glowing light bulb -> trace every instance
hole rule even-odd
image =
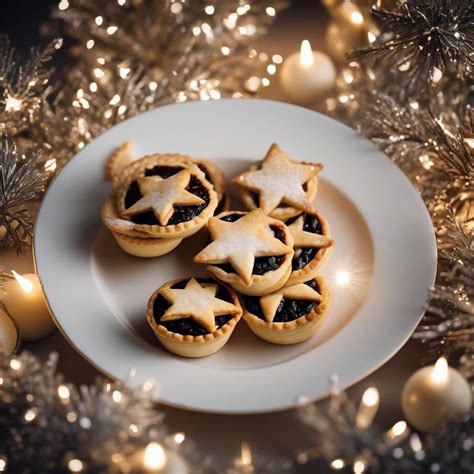
[[[21,110],[22,106],[22,100],[9,95],[8,95],[5,100],[5,110],[8,111],[12,110],[13,111],[17,111]]]
[[[377,389],[373,387],[369,387],[364,393],[362,399],[363,403],[368,406],[375,406],[379,401],[379,393]]]
[[[312,49],[309,41],[307,40],[303,40],[301,44],[300,53],[300,64],[308,66],[313,64],[314,60]]]
[[[166,455],[164,450],[161,445],[155,442],[150,442],[145,449],[143,463],[145,468],[149,470],[161,470],[165,466],[166,462]]]
[[[407,428],[407,423],[404,421],[400,421],[396,423],[395,423],[392,428],[391,427],[389,434],[390,432],[391,437],[396,437],[400,436],[406,432]]]
[[[20,361],[17,359],[11,359],[10,363],[10,367],[14,370],[18,370],[20,369],[22,365]]]
[[[82,471],[84,466],[83,462],[78,459],[71,459],[68,463],[68,467],[71,472],[80,472]]]
[[[341,459],[336,459],[331,462],[330,467],[335,470],[339,470],[344,468],[345,464],[343,460]]]
[[[112,393],[112,398],[114,402],[119,403],[122,399],[122,393],[120,391],[116,390]]]
[[[379,394],[378,390],[374,387],[370,387],[364,392],[356,417],[356,423],[357,427],[364,429],[370,426],[378,410],[379,402]]]
[[[433,82],[433,83],[437,83],[441,80],[443,76],[443,73],[439,68],[435,67],[434,66],[431,74],[431,78]]]
[[[33,289],[33,283],[28,280],[13,270],[12,269],[12,273],[14,277],[17,281],[22,289],[27,293],[31,293]]]
[[[364,19],[362,14],[358,11],[353,11],[351,14],[351,20],[353,24],[359,25],[363,23]]]
[[[356,460],[353,465],[353,472],[356,474],[360,474],[364,472],[366,467],[365,463],[361,460]]]
[[[447,361],[443,356],[437,360],[431,373],[431,377],[432,381],[436,383],[441,384],[446,382],[448,378],[448,365]]]
[[[59,385],[57,390],[59,397],[63,400],[68,400],[70,396],[70,392],[67,386],[65,385]]]

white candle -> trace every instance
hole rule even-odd
[[[289,96],[294,100],[300,103],[312,101],[322,96],[330,90],[334,85],[336,78],[336,70],[332,61],[328,56],[320,52],[313,52],[310,45],[309,41],[304,40],[301,45],[301,49],[299,53],[295,53],[289,56],[285,61],[282,67],[280,79],[282,87]]]
[[[3,301],[9,313],[14,319],[18,326],[22,339],[28,341],[35,341],[45,337],[52,333],[55,329],[55,325],[52,319],[46,303],[40,282],[37,275],[33,274],[26,274],[22,276],[13,271],[12,273],[16,279],[9,281],[4,284],[5,294]]]
[[[440,358],[435,365],[422,368],[413,374],[405,384],[402,394],[402,406],[406,419],[417,429],[428,432],[434,431],[442,421],[468,413],[471,408],[472,400],[471,390],[467,381],[459,372],[448,366],[446,359]]]

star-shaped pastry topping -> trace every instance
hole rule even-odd
[[[183,170],[165,179],[158,176],[146,177],[140,178],[136,181],[143,197],[122,213],[124,217],[132,216],[147,211],[152,211],[162,226],[166,225],[174,212],[174,206],[191,205],[198,205],[204,202],[201,198],[191,193],[185,189],[188,185],[191,177],[190,169],[183,169]]]
[[[303,230],[304,224],[304,215],[302,215],[288,227],[293,237],[294,241],[294,247],[303,248],[308,247],[321,248],[325,248],[330,246],[333,244],[333,240],[328,237],[318,234],[310,232]]]
[[[237,273],[248,286],[251,282],[252,272],[256,257],[283,255],[292,252],[292,247],[285,244],[276,238],[270,227],[268,218],[261,209],[257,209],[232,222],[227,222],[215,217],[210,218],[208,225],[213,241],[199,253],[195,256],[194,260],[199,263],[218,264],[229,262]]]
[[[298,300],[321,301],[322,297],[316,290],[303,283],[299,283],[291,286],[284,287],[277,291],[268,295],[263,296],[260,300],[260,304],[266,321],[272,323],[280,304],[283,298]]]
[[[239,186],[249,189],[259,194],[259,205],[267,215],[281,203],[285,203],[296,208],[304,210],[310,208],[311,204],[307,198],[303,185],[320,172],[322,168],[322,164],[306,164],[293,162],[290,158],[277,144],[273,144],[270,148],[262,162],[261,168],[257,170],[245,172],[233,179],[233,182]]]
[[[160,321],[171,321],[186,318],[191,318],[197,323],[211,333],[216,330],[215,317],[220,315],[241,313],[241,309],[237,306],[215,297],[217,289],[217,285],[213,284],[202,286],[195,278],[191,278],[184,289],[163,288],[159,292],[166,300],[172,304],[166,311]]]

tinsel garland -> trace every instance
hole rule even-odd
[[[46,363],[42,363],[27,351],[19,355],[10,357],[0,356],[0,424],[2,431],[0,438],[0,471],[23,473],[64,473],[84,471],[89,472],[140,472],[143,465],[143,453],[141,458],[136,454],[150,442],[157,441],[163,442],[165,435],[161,422],[162,416],[154,407],[153,396],[155,387],[152,382],[147,382],[139,389],[133,390],[123,383],[98,380],[95,385],[78,389],[73,385],[65,383],[61,375],[56,372],[58,356],[53,353]]]
[[[319,434],[317,447],[297,453],[297,461],[301,464],[310,464],[315,459],[324,459],[333,471],[361,473],[368,472],[377,474],[420,473],[471,474],[474,463],[474,422],[472,414],[451,421],[438,429],[435,434],[423,436],[411,431],[405,421],[396,422],[392,428],[385,432],[379,429],[372,421],[377,412],[378,402],[378,395],[374,388],[367,389],[358,405],[343,391],[333,388],[327,409],[323,410],[316,405],[302,401],[299,408],[299,416],[302,421]],[[375,409],[371,410],[365,400],[370,398],[371,405],[377,395]]]
[[[412,0],[398,4],[394,12],[373,8],[375,19],[381,21],[382,30],[373,47],[350,54],[351,63],[342,70],[338,79],[336,96],[328,100],[328,111],[353,126],[363,135],[371,139],[403,170],[420,192],[430,212],[436,232],[440,256],[438,284],[428,294],[425,316],[415,337],[430,341],[431,358],[436,358],[446,347],[446,355],[469,378],[473,376],[472,361],[473,353],[472,336],[474,332],[474,317],[470,309],[474,303],[474,280],[467,270],[471,268],[474,236],[474,114],[472,108],[472,62],[474,43],[474,3],[461,0],[449,0],[432,2]],[[443,76],[433,81],[432,67],[439,68]]]
[[[48,31],[68,36],[73,65],[61,69],[55,82],[51,83],[52,69],[47,67],[53,53],[62,46],[62,40],[54,40],[43,50],[32,49],[30,60],[21,61],[10,46],[7,38],[0,36],[0,135],[6,135],[23,151],[30,152],[38,172],[46,182],[60,170],[69,159],[92,139],[118,122],[144,111],[166,103],[214,99],[226,96],[239,97],[256,92],[270,83],[267,67],[272,61],[265,53],[257,53],[250,44],[266,31],[278,12],[289,3],[284,0],[240,2],[236,0],[221,2],[213,6],[201,1],[174,2],[167,0],[123,0],[111,2],[99,2],[92,0],[63,0],[52,13],[54,20],[48,24]],[[31,233],[31,215],[24,206],[6,208],[7,202],[0,201],[0,246],[14,246],[21,251],[29,246]],[[19,167],[12,168],[12,160],[3,159],[3,173],[11,175],[11,184],[20,180]],[[15,196],[24,202],[32,198],[17,187]],[[14,229],[19,225],[23,233],[20,246]],[[0,156],[7,156],[10,152],[0,143]],[[31,174],[22,176],[22,182],[32,178]]]
[[[70,51],[76,63],[64,71],[63,88],[56,103],[56,109],[70,118],[69,132],[57,149],[69,149],[72,145],[80,148],[91,139],[121,120],[160,105],[191,100],[205,100],[254,94],[270,83],[266,69],[271,60],[265,53],[258,54],[250,44],[266,31],[278,12],[289,4],[286,0],[252,0],[244,4],[237,0],[231,0],[211,5],[201,0],[180,2],[167,0],[124,0],[109,2],[98,2],[94,0],[61,1],[51,16],[59,22],[48,25],[55,33],[65,35],[72,43]],[[56,114],[49,114],[51,123],[48,129],[53,131],[57,120]],[[69,157],[59,157],[59,166]]]
[[[438,84],[445,73],[454,73],[459,77],[472,77],[474,70],[474,5],[471,0],[408,0],[399,1],[395,10],[388,10],[376,7],[372,7],[372,16],[382,32],[373,46],[353,52],[348,58],[359,61],[372,60],[373,68],[384,68],[383,77],[386,83],[396,76],[399,93],[419,97],[432,94],[432,86]]]
[[[26,246],[30,245],[33,232],[33,222],[26,204],[35,198],[43,191],[46,181],[37,166],[39,152],[35,151],[28,151],[24,153],[19,153],[15,142],[6,136],[0,136],[0,230],[3,234],[0,239],[0,243],[13,247],[19,252]]]

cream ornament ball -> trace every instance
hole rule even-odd
[[[347,62],[346,54],[358,48],[368,46],[369,42],[368,37],[368,33],[365,31],[348,28],[343,24],[331,20],[325,32],[325,41],[329,53],[338,63]]]
[[[331,10],[331,14],[337,22],[341,23],[343,27],[352,29],[353,30],[364,30],[366,27],[366,22],[364,17],[359,8],[355,4],[350,1],[344,1],[343,3]]]

